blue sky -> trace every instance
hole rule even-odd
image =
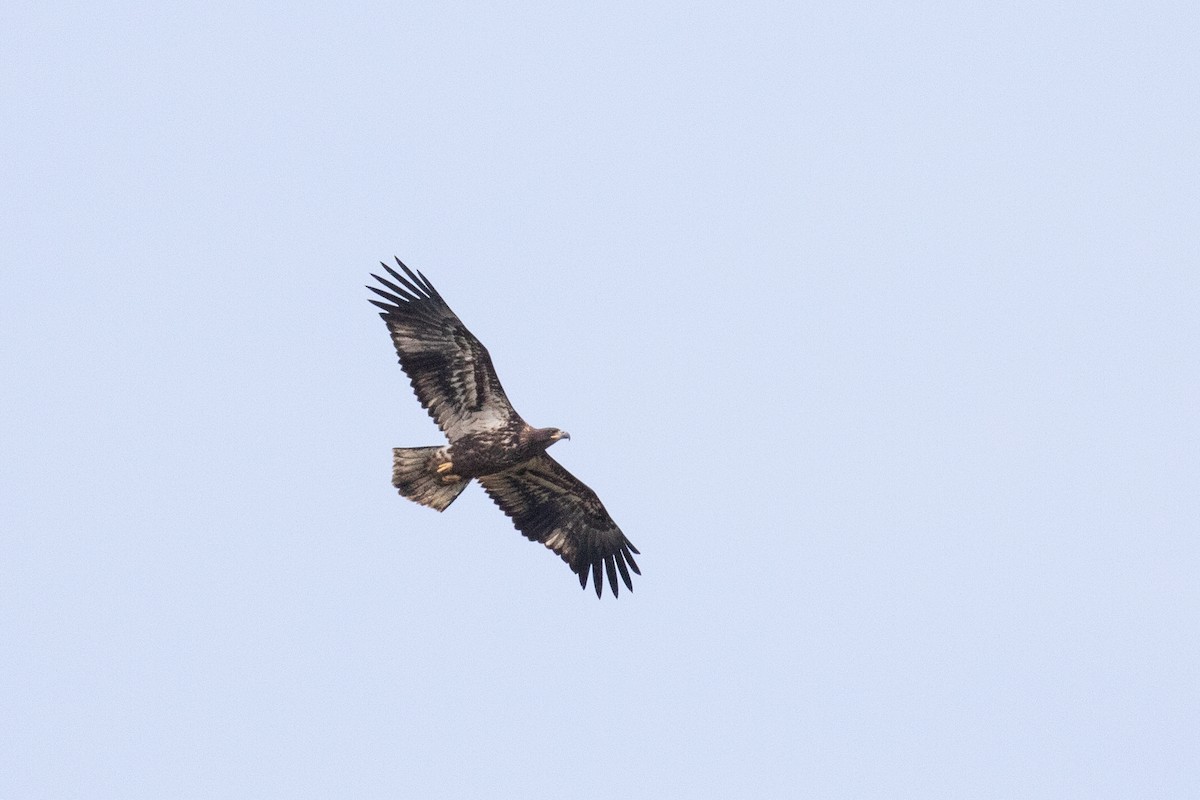
[[[1184,4],[750,4],[366,4],[297,8],[265,4],[14,4],[3,13],[0,311],[0,797],[360,797],[1185,797],[1200,793],[1200,543],[1200,358],[1198,12]],[[597,601],[550,552],[523,539],[475,486],[442,515],[402,500],[390,486],[390,447],[439,443],[438,432],[412,396],[363,284],[393,254],[424,272],[491,353],[511,400],[528,421],[571,431],[553,455],[595,489],[642,555],[634,593]]]

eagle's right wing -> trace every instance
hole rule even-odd
[[[504,427],[520,420],[507,398],[497,376],[486,348],[471,334],[420,271],[415,273],[396,258],[396,262],[408,277],[401,275],[385,264],[380,264],[396,282],[372,274],[389,292],[373,286],[367,287],[388,302],[370,301],[382,310],[381,317],[387,325],[401,364],[421,404],[452,442],[464,435]]]
[[[512,520],[516,528],[528,538],[541,543],[558,554],[578,576],[582,587],[586,588],[590,573],[598,598],[602,593],[604,569],[614,597],[618,595],[617,571],[627,587],[633,589],[628,569],[641,575],[633,556],[638,551],[616,525],[595,493],[547,454],[542,453],[507,470],[478,478],[487,493]]]

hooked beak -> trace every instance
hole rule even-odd
[[[570,435],[568,432],[559,430],[555,435],[555,439],[558,440],[565,439],[570,440]]]

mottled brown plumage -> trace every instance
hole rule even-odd
[[[559,554],[586,587],[590,574],[598,597],[602,594],[604,572],[614,596],[618,594],[617,574],[631,591],[630,571],[641,574],[632,556],[638,552],[615,524],[594,492],[548,455],[545,448],[570,435],[556,428],[532,428],[519,416],[508,401],[485,347],[470,333],[421,272],[412,271],[397,259],[404,276],[382,263],[391,280],[372,274],[383,287],[367,286],[385,301],[371,300],[382,312],[402,367],[408,375],[418,399],[448,439],[449,445],[394,449],[393,483],[403,496],[440,511],[448,507],[472,479],[477,479],[522,534]]]

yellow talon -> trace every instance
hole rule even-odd
[[[440,474],[444,474],[450,471],[453,467],[452,462],[448,461],[441,464],[436,468],[436,472]]]

